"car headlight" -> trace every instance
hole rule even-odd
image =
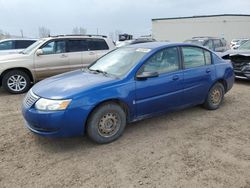
[[[71,99],[67,100],[53,100],[41,98],[41,99],[38,100],[35,104],[35,108],[38,110],[46,111],[50,111],[65,110],[68,106],[71,101]]]

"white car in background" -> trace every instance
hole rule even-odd
[[[15,54],[20,52],[31,45],[38,40],[36,39],[29,39],[23,38],[19,38],[17,39],[8,39],[0,40],[0,55],[13,54]]]
[[[241,45],[248,41],[250,39],[245,38],[243,39],[233,39],[230,44],[230,49],[238,49],[240,45]]]

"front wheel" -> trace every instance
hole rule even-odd
[[[2,86],[3,84],[4,89],[10,93],[15,94],[20,94],[26,92],[30,88],[31,84],[30,78],[29,77],[25,72],[18,70],[14,70],[7,72],[3,77],[2,82]]]
[[[118,105],[114,103],[105,103],[93,111],[90,116],[87,123],[87,132],[90,139],[97,143],[98,143],[102,144],[111,142],[115,140],[121,136],[123,132],[126,125],[126,114],[122,108]]]
[[[207,109],[211,110],[215,110],[219,108],[223,100],[225,92],[224,86],[220,83],[216,83],[209,91],[207,98],[204,104],[204,107]]]

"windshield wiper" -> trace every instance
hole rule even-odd
[[[106,76],[109,74],[110,73],[108,73],[105,71],[104,71],[97,69],[90,69],[88,68],[89,71],[97,73],[101,73]]]

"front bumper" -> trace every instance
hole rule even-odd
[[[39,111],[32,107],[31,108],[27,108],[23,106],[22,109],[22,113],[26,122],[26,127],[33,132],[39,135],[49,137],[66,137],[79,136],[84,134],[85,130],[85,125],[90,109],[89,107],[81,108],[68,109],[64,111]]]

